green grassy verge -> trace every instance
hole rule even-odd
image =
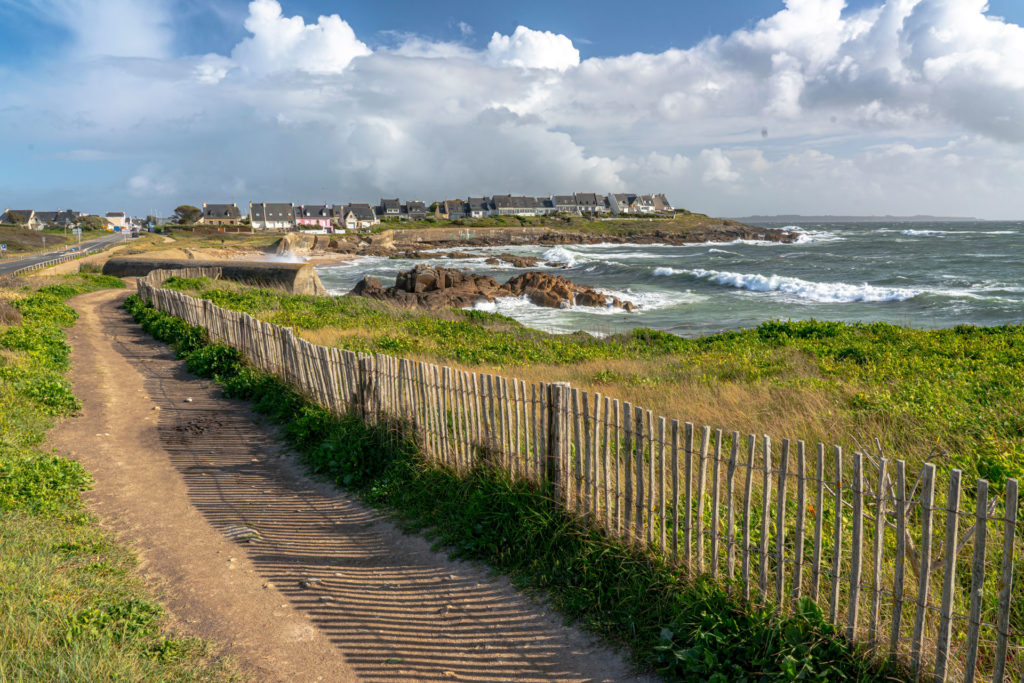
[[[81,406],[64,374],[69,368],[69,349],[62,329],[75,323],[76,312],[64,303],[68,297],[98,289],[125,286],[119,279],[85,274],[48,279],[57,282],[34,291],[0,289],[0,389],[0,681],[229,680],[235,678],[223,663],[212,661],[207,645],[198,639],[180,637],[166,630],[161,607],[150,599],[134,572],[135,558],[101,530],[84,508],[79,494],[92,483],[82,465],[43,449],[45,434],[56,418],[74,413]]]
[[[977,327],[967,325],[941,330],[916,330],[884,323],[852,324],[819,321],[767,322],[753,329],[688,339],[648,328],[599,340],[586,334],[546,334],[499,315],[459,310],[438,314],[401,309],[356,297],[313,297],[244,288],[210,280],[170,278],[164,286],[212,300],[221,307],[246,312],[279,325],[294,327],[312,341],[359,351],[423,357],[442,362],[514,368],[519,376],[555,376],[650,408],[662,414],[754,433],[766,432],[812,443],[820,439],[872,451],[877,437],[890,457],[904,458],[913,472],[926,457],[945,456],[936,461],[941,470],[956,466],[972,476],[986,477],[997,491],[1007,478],[1024,476],[1024,326]]]
[[[477,228],[544,227],[565,231],[619,237],[646,235],[656,232],[683,234],[714,228],[744,226],[740,222],[712,217],[702,214],[682,210],[672,215],[644,216],[619,216],[605,215],[598,219],[584,216],[495,216],[483,218],[445,219],[431,217],[421,220],[385,220],[374,226],[370,232],[377,233],[387,230],[412,230],[428,228],[456,228],[460,227]]]
[[[353,415],[338,417],[310,402],[274,378],[251,368],[237,350],[220,344],[210,344],[205,331],[158,311],[133,295],[125,305],[139,323],[156,338],[171,344],[192,371],[220,382],[226,395],[253,401],[256,410],[282,426],[287,439],[312,471],[362,495],[367,501],[394,511],[412,529],[425,531],[457,557],[481,561],[506,574],[521,588],[544,593],[562,613],[614,644],[627,648],[639,668],[656,671],[668,680],[749,681],[781,680],[852,681],[906,678],[903,672],[872,661],[829,626],[813,603],[804,599],[792,617],[742,603],[735,587],[717,585],[707,580],[689,581],[674,568],[606,537],[563,511],[542,487],[514,481],[484,465],[463,477],[425,462],[402,424],[367,425]]]

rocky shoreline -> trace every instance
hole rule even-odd
[[[631,232],[627,234],[608,234],[572,231],[561,231],[551,228],[503,228],[391,230],[369,235],[318,235],[290,233],[283,237],[277,248],[277,255],[295,254],[315,257],[352,257],[371,256],[412,259],[443,258],[460,259],[486,257],[508,262],[517,267],[534,267],[541,260],[509,254],[494,255],[460,251],[441,253],[425,253],[440,249],[488,248],[531,245],[550,246],[588,244],[651,244],[678,245],[731,242],[738,240],[752,240],[788,243],[796,241],[799,233],[775,228],[764,228],[726,221],[712,225],[682,232],[659,229]]]
[[[521,274],[500,285],[497,280],[491,277],[459,270],[420,264],[410,270],[397,274],[395,286],[385,288],[377,277],[366,276],[349,292],[349,296],[360,296],[404,306],[435,310],[455,307],[463,308],[505,297],[526,297],[535,305],[553,308],[567,308],[571,306],[613,307],[628,311],[636,309],[633,304],[590,287],[578,285],[561,276],[543,272],[533,271]]]

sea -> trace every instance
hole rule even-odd
[[[615,308],[572,307],[567,309],[542,308],[523,298],[504,298],[475,307],[515,318],[527,326],[553,332],[585,331],[600,337],[639,327],[653,328],[688,337],[755,327],[768,320],[834,320],[848,322],[886,322],[919,329],[945,328],[963,324],[986,326],[1024,323],[1024,221],[979,222],[800,224],[781,227],[800,233],[797,242],[786,244],[746,240],[681,246],[624,244],[458,248],[485,255],[474,259],[454,260],[441,257],[427,262],[489,275],[503,282],[526,270],[542,270],[562,275],[579,284],[592,286],[638,306],[632,313]],[[426,261],[368,257],[345,263],[317,267],[321,280],[332,294],[344,295],[365,275],[377,276],[386,286],[394,283],[396,273]],[[503,252],[539,257],[545,262],[529,269],[485,264],[486,254]]]

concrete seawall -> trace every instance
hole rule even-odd
[[[326,295],[326,291],[313,266],[303,263],[282,263],[251,261],[147,258],[132,257],[122,257],[109,259],[102,270],[104,274],[120,277],[142,277],[157,269],[178,270],[197,268],[220,268],[222,279],[234,281],[261,287],[280,289],[296,294]]]

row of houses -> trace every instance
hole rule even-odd
[[[54,211],[37,211],[30,209],[5,209],[0,216],[0,223],[23,225],[26,229],[35,230],[42,230],[46,228],[70,228],[76,225],[84,218],[90,215],[77,211],[67,209]],[[123,211],[108,212],[101,217],[108,230],[120,230],[124,228],[135,227],[136,222]]]
[[[666,214],[674,209],[664,194],[611,193],[606,195],[594,193],[577,193],[569,195],[554,195],[547,197],[500,195],[444,200],[432,203],[429,208],[421,201],[382,198],[377,206],[365,203],[297,205],[292,203],[249,202],[247,218],[254,230],[286,230],[296,228],[323,229],[339,228],[352,231],[365,229],[386,220],[421,220],[430,215],[442,219],[484,218],[494,216],[539,216],[555,214],[583,215],[622,214]],[[215,204],[203,202],[200,223],[218,226],[237,225],[245,220],[237,204]]]
[[[553,195],[549,197],[539,197],[504,195],[495,195],[491,197],[471,197],[467,199],[445,200],[436,204],[435,215],[439,218],[451,219],[478,218],[493,216],[538,216],[558,214],[595,216],[605,214],[665,214],[675,211],[663,193],[647,195],[628,193],[612,193],[605,195],[594,193],[576,193],[571,195]]]

